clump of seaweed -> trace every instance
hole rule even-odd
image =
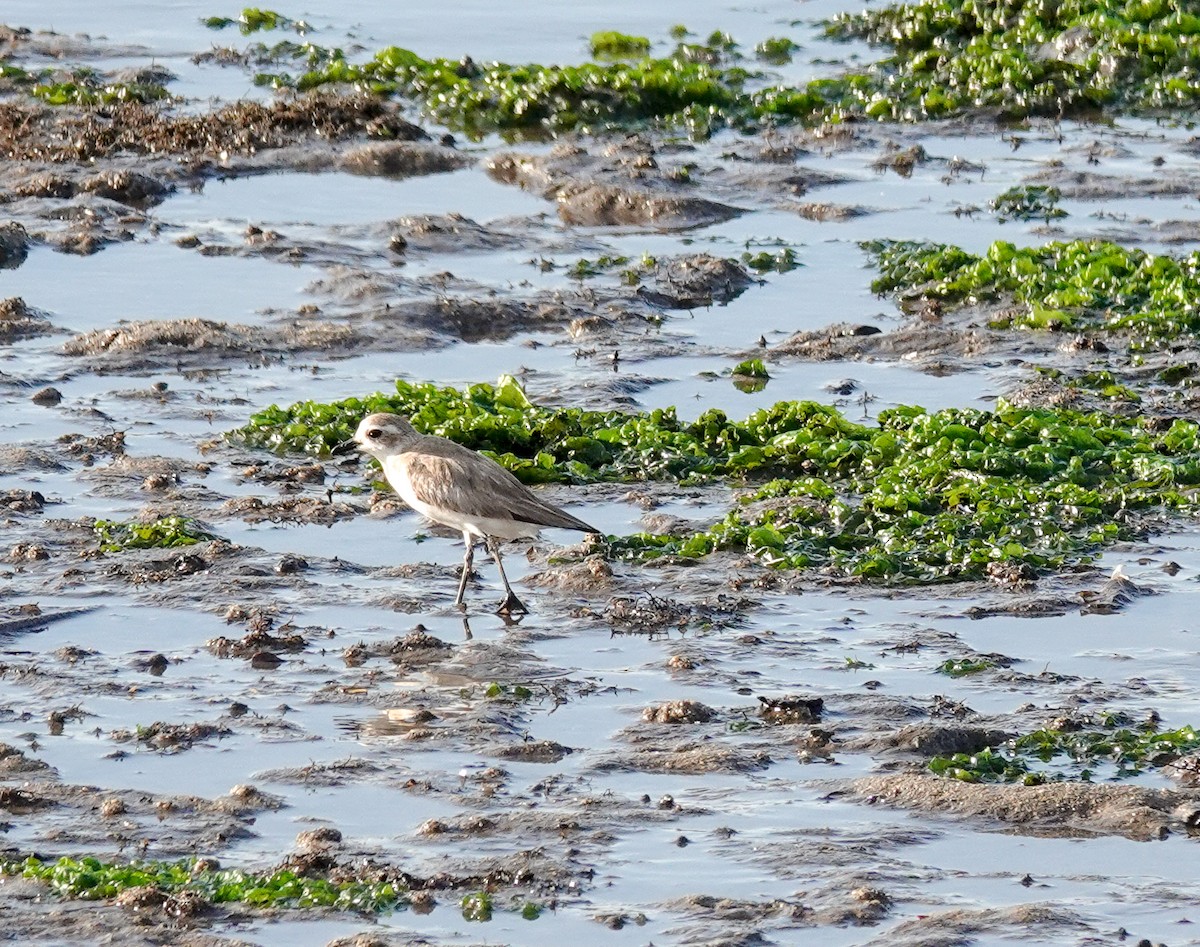
[[[95,521],[93,528],[101,543],[101,551],[114,552],[130,549],[169,548],[191,545],[221,538],[209,532],[195,520],[181,516],[168,516],[150,522],[99,520]]]
[[[1129,333],[1133,347],[1156,345],[1200,331],[1200,251],[1181,257],[1154,254],[1100,240],[1052,242],[1036,247],[1019,247],[1007,241],[997,241],[981,256],[955,246],[923,242],[880,240],[863,244],[880,272],[871,287],[877,293],[899,292],[957,305],[1004,304],[1004,312],[992,320],[992,327],[1067,330],[1093,329]]]
[[[1152,723],[1132,728],[1117,716],[1090,728],[1046,728],[1021,735],[996,748],[988,748],[976,753],[934,757],[927,766],[936,774],[968,782],[1019,782],[1028,786],[1068,779],[1090,780],[1099,774],[1112,779],[1128,778],[1162,766],[1200,747],[1200,735],[1190,725],[1162,732]]]
[[[603,551],[616,559],[698,558],[722,551],[744,552],[778,568],[818,568],[835,575],[919,583],[986,578],[998,569],[1058,570],[1087,563],[1107,545],[1137,537],[1167,514],[1195,515],[1200,477],[1200,425],[1192,421],[1118,417],[1110,413],[1019,407],[1000,402],[994,410],[898,408],[882,411],[876,424],[852,423],[834,408],[807,401],[783,401],[737,421],[714,409],[687,423],[669,408],[640,413],[534,406],[512,377],[505,377],[497,385],[475,384],[462,391],[399,380],[395,394],[269,407],[228,436],[245,446],[322,456],[351,435],[361,417],[380,410],[404,414],[423,432],[445,436],[489,454],[527,483],[731,480],[747,487],[736,506],[712,528],[678,535],[644,533],[606,540]]]

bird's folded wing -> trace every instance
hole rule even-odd
[[[423,451],[405,453],[400,458],[412,492],[418,500],[431,506],[455,511],[468,516],[509,519],[530,524],[594,532],[594,528],[567,513],[541,501],[509,471],[493,461],[468,449],[459,447],[458,451],[451,449],[437,455]]]

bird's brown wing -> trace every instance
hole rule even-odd
[[[595,528],[564,511],[541,500],[509,471],[491,459],[445,438],[427,437],[400,456],[411,487],[417,499],[433,506],[451,509],[470,516],[507,518],[534,525],[578,530],[591,533],[598,532]]]

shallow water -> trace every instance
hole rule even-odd
[[[429,873],[535,847],[595,874],[532,923],[505,909],[486,925],[463,921],[452,892],[429,915],[244,917],[212,931],[261,945],[315,945],[365,930],[406,932],[436,943],[699,943],[707,920],[675,900],[692,895],[797,903],[869,885],[886,890],[892,907],[867,925],[794,922],[767,914],[757,928],[774,942],[821,945],[887,943],[891,927],[936,912],[1044,903],[1079,915],[1079,930],[1002,927],[973,931],[969,943],[1094,943],[1124,927],[1138,938],[1197,944],[1182,924],[1199,916],[1191,839],[1040,838],[986,824],[831,799],[828,781],[888,771],[896,761],[882,754],[839,752],[830,763],[802,762],[790,741],[749,729],[771,758],[763,768],[690,775],[619,767],[644,708],[672,699],[697,699],[730,715],[699,741],[736,745],[734,723],[756,723],[757,696],[824,696],[832,724],[851,719],[870,694],[922,706],[942,695],[987,716],[1011,714],[1024,705],[1159,713],[1170,728],[1200,720],[1200,652],[1193,627],[1200,532],[1187,529],[1103,558],[1093,586],[1114,566],[1153,592],[1113,615],[965,618],[977,592],[840,589],[814,580],[791,592],[751,591],[760,601],[730,625],[625,635],[579,611],[604,607],[585,593],[528,590],[534,611],[514,629],[479,606],[465,625],[450,605],[461,547],[404,513],[389,519],[361,516],[326,528],[212,519],[214,531],[253,554],[246,576],[292,553],[310,560],[304,581],[262,592],[283,621],[324,629],[328,648],[307,647],[270,672],[212,654],[205,642],[243,631],[226,623],[218,598],[192,599],[176,585],[48,582],[42,595],[29,593],[22,564],[0,577],[0,603],[94,610],[0,642],[0,666],[48,670],[50,679],[0,674],[0,738],[55,768],[64,783],[215,798],[244,782],[281,798],[285,808],[258,813],[251,832],[219,852],[223,864],[269,866],[306,827],[334,825],[352,848]],[[1190,132],[1120,121],[1114,127],[1046,126],[1011,135],[898,130],[904,147],[919,142],[934,159],[966,158],[987,168],[947,179],[944,159],[917,166],[910,179],[876,170],[867,150],[804,156],[800,163],[847,179],[796,199],[764,200],[730,222],[673,234],[638,228],[573,228],[558,222],[552,202],[489,178],[481,168],[397,181],[347,175],[282,173],[212,181],[145,211],[162,229],[82,258],[36,247],[18,269],[0,271],[0,297],[21,296],[62,332],[0,348],[0,444],[47,445],[63,434],[126,431],[130,456],[206,460],[206,444],[268,404],[387,391],[397,377],[459,385],[516,372],[542,400],[568,403],[630,388],[621,403],[642,409],[673,406],[687,419],[716,407],[737,418],[786,398],[838,403],[855,420],[896,404],[986,407],[1025,369],[1004,360],[932,375],[905,361],[779,362],[763,392],[743,394],[723,374],[758,344],[841,321],[895,328],[902,316],[870,291],[871,270],[857,242],[881,237],[948,241],[979,253],[995,240],[1035,241],[1038,223],[1000,222],[986,208],[990,198],[1060,159],[1075,166],[1092,141],[1118,142],[1128,153],[1105,162],[1104,173],[1151,177],[1155,156],[1186,172],[1198,163],[1178,149]],[[96,374],[60,354],[65,335],[138,320],[196,317],[262,327],[318,301],[331,266],[234,255],[201,255],[173,243],[183,233],[236,244],[249,224],[353,250],[355,265],[394,280],[394,299],[429,294],[427,281],[444,271],[496,293],[577,288],[564,271],[586,245],[635,258],[702,251],[731,256],[774,240],[796,248],[800,269],[766,277],[728,305],[666,312],[655,332],[668,354],[627,355],[614,372],[586,359],[565,332],[551,330],[411,351],[295,355],[201,373],[168,366]],[[807,4],[539,5],[537,30],[493,4],[355,4],[353,21],[330,9],[309,14],[316,42],[400,43],[425,54],[520,60],[575,60],[592,30],[612,27],[661,39],[676,21],[701,34],[724,28],[748,46],[764,36],[790,34],[805,46],[783,78],[798,81],[866,49],[828,44],[807,24],[841,7],[824,0]],[[230,12],[195,2],[68,4],[49,19],[45,5],[9,0],[2,13],[9,24],[107,36],[149,50],[109,62],[158,60],[178,72],[181,96],[261,96],[240,71],[190,64],[192,53],[242,37],[203,29],[199,17]],[[373,226],[421,213],[521,224],[540,246],[413,255],[401,269]],[[98,467],[0,473],[0,489],[39,489],[50,501],[46,517],[131,519],[154,505],[154,497],[106,482]],[[1191,199],[1135,197],[1100,202],[1066,199],[1054,236],[1093,235],[1128,219],[1195,220],[1199,208]],[[618,806],[628,815],[574,829],[427,835],[421,825],[483,812],[516,818],[549,810],[582,820],[580,796]],[[457,649],[455,668],[350,667],[341,655],[348,644],[385,644],[419,624]],[[111,736],[156,721],[195,723],[225,719],[231,733],[163,754]],[[643,512],[635,498],[614,493],[578,504],[562,489],[549,494],[607,533],[636,532]],[[238,471],[256,455],[240,450],[183,481],[221,500],[270,492]],[[0,839],[11,848],[71,852],[67,815],[12,823]],[[414,694],[446,721],[485,717],[472,739],[410,741]],[[1007,655],[1021,676],[942,677],[935,666],[969,651]],[[553,740],[575,751],[554,764],[503,759],[493,749],[506,727],[515,740]],[[703,519],[722,515],[729,494],[682,490],[657,511]],[[379,765],[370,777],[307,783],[295,773],[352,759]],[[489,715],[477,692],[493,683],[530,686],[533,699]],[[873,212],[842,222],[804,220],[793,208],[800,200],[862,207]],[[645,568],[636,590],[666,596],[689,591],[689,576]],[[70,693],[87,716],[51,736],[45,711],[70,706]],[[476,774],[493,765],[507,770],[504,790],[492,797],[475,789]],[[505,561],[516,584],[545,567],[514,550]],[[30,392],[51,383],[64,395],[55,409],[32,404]],[[666,662],[681,652],[700,657],[698,674],[677,674]],[[1123,239],[1160,251],[1154,232],[1133,225]],[[370,570],[422,563],[434,574],[380,575]],[[138,664],[158,652],[171,662],[160,678]],[[726,134],[701,154],[709,162],[737,140]],[[478,603],[499,591],[488,564]],[[132,397],[164,380],[171,398]],[[826,386],[855,379],[855,393],[837,397]],[[17,521],[6,547],[38,530]],[[223,718],[233,700],[249,705],[248,717]],[[344,473],[311,492],[362,481]],[[76,663],[62,656],[70,646],[95,652]],[[562,265],[544,272],[528,263],[539,255]],[[574,538],[550,532],[539,550]],[[656,816],[664,794],[681,808]],[[895,647],[911,637],[926,643],[916,652]],[[1075,678],[1048,685],[1042,670]],[[497,141],[463,149],[489,155]]]

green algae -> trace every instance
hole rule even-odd
[[[110,105],[127,102],[151,103],[169,98],[170,94],[163,86],[152,83],[105,82],[97,79],[82,79],[78,81],[71,81],[35,84],[30,91],[33,96],[51,105],[59,106],[68,105],[94,106],[99,105]]]
[[[614,31],[601,31],[592,34],[589,45],[592,57],[598,59],[634,59],[648,56],[651,48],[650,40],[646,37],[629,35]]]
[[[1090,780],[1097,776],[1115,780],[1136,776],[1159,767],[1200,748],[1200,735],[1190,726],[1160,732],[1152,723],[1139,727],[1128,727],[1123,719],[1115,718],[1090,728],[1070,729],[1043,729],[1019,736],[996,748],[988,748],[977,753],[934,757],[927,766],[936,774],[968,782],[1020,782],[1028,786],[1069,779]]]
[[[790,39],[785,37],[772,37],[762,41],[756,45],[754,51],[757,58],[771,65],[784,65],[792,61],[792,56],[801,47]]]
[[[254,77],[257,84],[303,91],[329,84],[348,84],[382,95],[399,95],[413,100],[434,120],[477,138],[494,131],[513,137],[658,125],[703,138],[724,127],[750,130],[777,123],[819,124],[864,119],[919,121],[989,110],[1011,118],[1081,116],[1099,110],[1176,115],[1200,108],[1200,18],[1186,0],[1012,0],[1000,6],[969,0],[927,0],[840,15],[823,25],[833,38],[869,40],[886,55],[858,70],[793,86],[774,83],[771,74],[750,69],[737,41],[719,29],[698,42],[681,26],[670,31],[676,46],[663,56],[651,56],[651,39],[607,30],[592,35],[589,45],[593,61],[563,65],[426,58],[409,49],[390,45],[362,62],[351,62],[343,49],[291,43],[257,48],[270,61],[299,63],[301,74],[266,71]],[[72,82],[47,84],[42,96],[55,104],[94,105],[165,98],[159,87],[116,84],[96,89]],[[244,8],[238,17],[211,16],[201,22],[215,30],[236,26],[244,35],[283,29],[305,34],[310,25],[268,9]],[[789,38],[769,37],[755,45],[755,55],[765,65],[785,64],[797,47]]]
[[[1002,223],[1011,220],[1031,221],[1036,220],[1050,221],[1068,216],[1067,212],[1057,206],[1062,194],[1056,187],[1040,185],[1019,185],[1008,189],[991,200],[990,207]]]
[[[630,262],[630,257],[626,256],[605,254],[595,259],[583,258],[579,259],[567,269],[567,275],[572,278],[582,280],[598,276],[627,267]]]
[[[463,896],[460,903],[462,915],[465,920],[482,922],[491,921],[494,911],[494,903],[491,894],[486,891],[480,891]]]
[[[876,424],[854,424],[829,405],[785,400],[736,422],[714,409],[687,423],[668,408],[639,414],[533,405],[512,377],[493,385],[475,384],[464,390],[398,381],[395,394],[268,408],[228,435],[233,442],[278,452],[323,456],[352,434],[362,416],[378,410],[405,414],[423,432],[442,435],[489,454],[527,483],[566,483],[664,481],[696,483],[722,478],[747,488],[734,507],[710,528],[679,534],[639,534],[605,539],[601,550],[613,559],[646,560],[670,555],[687,561],[723,551],[750,555],[775,568],[818,568],[830,574],[906,583],[923,583],[1029,574],[1084,565],[1114,541],[1136,539],[1173,516],[1196,514],[1200,481],[1200,424],[1181,419],[1170,422],[1059,409],[1016,407],[1000,402],[993,411],[904,407],[882,411]]]
[[[1104,370],[1099,370],[1085,373],[1074,379],[1068,380],[1068,386],[1091,391],[1103,398],[1111,400],[1135,404],[1141,402],[1141,396],[1128,386],[1119,382],[1111,372]]]
[[[98,106],[134,102],[146,104],[170,99],[170,93],[163,85],[152,82],[131,82],[109,81],[91,67],[81,67],[68,70],[45,68],[32,71],[0,59],[0,79],[14,90],[20,90],[50,105],[59,106]]]
[[[257,32],[287,29],[303,34],[312,28],[305,22],[294,20],[273,10],[257,8],[244,8],[237,18],[211,16],[203,19],[202,23],[210,29],[219,30],[236,25],[244,36]]]
[[[228,434],[233,442],[280,452],[324,456],[353,433],[359,420],[369,412],[386,411],[404,414],[421,431],[447,437],[493,456],[527,483],[666,480],[695,481],[706,477],[744,473],[762,464],[741,452],[742,445],[756,447],[771,430],[789,423],[781,418],[738,424],[719,411],[709,411],[693,422],[680,421],[673,409],[660,409],[645,414],[544,407],[532,404],[514,378],[505,375],[496,385],[476,384],[460,390],[398,380],[395,394],[379,394],[327,404],[306,401],[284,408],[273,406],[252,416],[248,424]],[[832,410],[813,405],[792,406],[802,412]]]
[[[735,387],[745,393],[755,393],[764,390],[771,378],[770,374],[761,359],[749,359],[738,364],[731,370],[731,379]]]
[[[195,861],[163,862],[159,861],[105,862],[93,857],[75,858],[64,857],[54,861],[45,861],[31,856],[25,859],[0,861],[0,874],[45,882],[60,897],[90,900],[110,899],[130,889],[150,888],[167,895],[189,894],[211,904],[235,903],[254,907],[317,908],[374,913],[404,905],[404,889],[395,883],[358,880],[335,880],[281,870],[268,873],[248,872],[236,869],[216,870],[203,868]]]
[[[829,30],[834,36],[862,38],[890,48],[895,53],[872,66],[860,82],[848,83],[858,98],[857,107],[868,116],[904,120],[941,117],[970,110],[991,109],[1012,117],[1082,115],[1106,106],[1130,111],[1193,109],[1200,103],[1200,86],[1194,80],[1200,64],[1200,18],[1190,0],[1017,0],[1000,4],[966,0],[927,0],[836,16]]]
[[[1181,385],[1191,379],[1196,375],[1199,366],[1194,362],[1184,362],[1168,366],[1158,373],[1158,379],[1165,384],[1175,386]]]
[[[1019,247],[1006,241],[997,241],[981,256],[954,246],[920,242],[881,240],[862,244],[880,273],[872,283],[873,292],[915,294],[957,305],[1016,304],[1018,308],[992,320],[991,327],[1066,330],[1107,330],[1129,333],[1132,347],[1155,345],[1200,331],[1200,251],[1181,257],[1158,255],[1100,240],[1053,242],[1037,247]]]
[[[0,80],[4,80],[15,89],[23,91],[49,105],[60,106],[72,105],[83,106],[113,105],[127,102],[150,103],[165,100],[171,97],[167,89],[160,84],[149,82],[114,82],[106,80],[91,68],[76,68],[65,75],[62,70],[42,69],[33,72],[0,59]]]
[[[757,253],[745,252],[741,255],[741,261],[749,268],[759,273],[763,273],[771,271],[782,273],[788,272],[800,266],[795,251],[789,247],[784,247],[773,253],[764,250]]]
[[[471,60],[427,59],[410,50],[389,46],[364,63],[350,63],[339,53],[332,53],[325,64],[295,77],[282,73],[263,73],[254,80],[260,84],[306,91],[331,83],[350,84],[380,94],[396,94],[416,100],[431,118],[476,138],[488,132],[546,132],[628,125],[659,119],[672,126],[695,125],[703,134],[736,105],[741,78],[708,61],[721,53],[694,57],[643,58],[628,62],[592,62],[569,66],[529,64],[477,63]]]
[[[977,674],[995,667],[995,662],[982,658],[965,658],[961,659],[948,659],[936,668],[937,672],[953,678],[958,678]]]
[[[328,48],[309,41],[299,42],[285,38],[269,46],[262,42],[254,43],[247,47],[246,52],[255,62],[279,62],[288,61],[302,65],[309,69],[314,69],[344,57],[343,51],[337,48]]]
[[[294,77],[285,73],[262,73],[259,83],[304,90],[331,83],[347,83],[382,94],[396,94],[415,100],[432,119],[476,137],[491,132],[528,135],[658,124],[703,137],[722,127],[750,129],[769,123],[817,124],[864,119],[919,121],[989,110],[1011,118],[1082,115],[1102,109],[1136,112],[1193,110],[1200,105],[1200,19],[1185,0],[1073,0],[1052,4],[1042,0],[1013,0],[1000,6],[969,0],[928,0],[839,15],[824,26],[835,39],[866,39],[890,54],[861,69],[795,86],[772,84],[770,75],[746,68],[736,40],[719,30],[697,43],[683,26],[671,31],[678,44],[665,56],[653,57],[649,39],[609,31],[593,34],[590,45],[594,61],[575,65],[520,64],[425,58],[413,51],[392,45],[362,63],[350,63],[340,49],[326,52],[320,65]],[[768,64],[784,64],[797,47],[790,39],[771,37],[755,46],[756,57]]]
[[[94,531],[101,542],[100,549],[106,552],[115,552],[128,549],[173,548],[221,538],[205,530],[197,521],[181,516],[168,516],[148,523],[96,520],[93,526]]]
[[[960,753],[949,756],[936,756],[929,762],[928,767],[932,773],[966,782],[1022,782],[1028,785],[1040,784],[1046,780],[1029,772],[1028,764],[1007,754],[986,748],[973,754]]]
[[[307,91],[329,84],[347,84],[379,94],[404,96],[417,102],[430,118],[476,138],[493,131],[512,137],[652,125],[686,130],[694,137],[705,137],[726,126],[749,128],[762,120],[803,120],[817,123],[827,119],[829,102],[821,94],[793,89],[763,89],[764,77],[739,65],[738,45],[726,32],[714,31],[704,42],[679,42],[669,56],[651,57],[649,39],[607,32],[593,37],[596,61],[572,65],[517,64],[423,57],[411,50],[393,46],[381,50],[364,63],[350,63],[341,50],[323,50],[320,65],[296,76],[281,72],[264,72],[255,77],[256,84]]]
[[[484,696],[490,700],[497,700],[512,703],[519,703],[533,698],[533,691],[526,686],[518,684],[507,685],[492,681],[484,691]]]
[[[750,359],[739,363],[733,368],[732,373],[735,376],[758,379],[768,379],[771,377],[767,369],[761,359]]]
[[[683,535],[639,535],[610,540],[610,554],[618,558],[701,557],[723,549],[748,553],[773,566],[792,568],[817,567],[832,573],[903,582],[933,582],[1001,574],[1069,568],[1088,561],[1107,544],[1140,535],[1140,514],[1195,513],[1200,470],[1196,424],[1177,420],[1165,434],[1155,434],[1149,422],[1057,409],[1019,409],[1001,403],[995,412],[949,409],[930,414],[914,407],[882,412],[878,427],[851,425],[843,420],[835,437],[813,428],[792,430],[764,444],[755,458],[769,469],[786,461],[806,475],[774,480],[743,497],[741,503],[710,529]]]

